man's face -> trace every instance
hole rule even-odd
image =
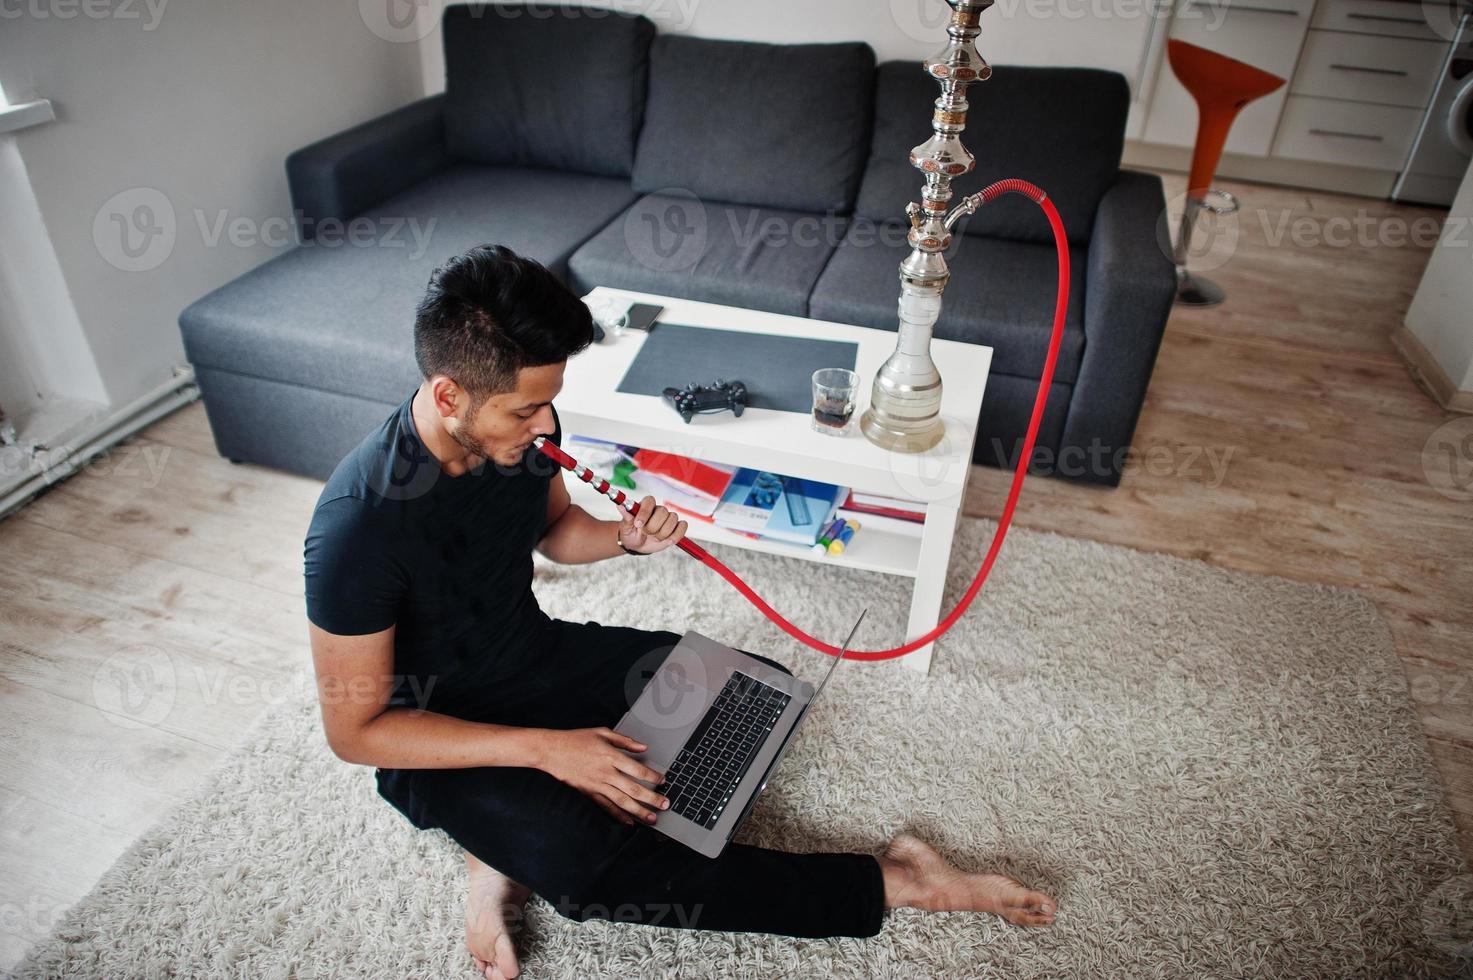
[[[537,436],[550,436],[555,430],[551,402],[561,390],[566,361],[550,365],[524,368],[519,371],[516,390],[489,396],[466,421],[457,421],[448,429],[452,438],[465,449],[499,465],[513,466],[519,463],[525,451]]]

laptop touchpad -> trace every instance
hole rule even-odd
[[[644,755],[648,763],[659,769],[672,761],[715,697],[706,684],[708,679],[698,660],[691,664],[683,662],[684,658],[672,658],[653,677],[617,730],[648,745],[650,749]]]

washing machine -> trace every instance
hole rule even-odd
[[[1450,206],[1473,157],[1473,13],[1464,13],[1448,56],[1442,67],[1437,86],[1405,166],[1394,187],[1392,197],[1397,200]]]

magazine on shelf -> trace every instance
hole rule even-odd
[[[743,468],[734,476],[714,513],[715,523],[732,531],[806,545],[812,545],[832,518],[838,501],[846,489],[821,482],[781,476],[763,471]]]
[[[846,506],[842,506],[837,509],[835,516],[841,519],[852,520],[860,525],[862,532],[881,532],[915,538],[920,538],[924,527],[923,523],[908,519],[902,519],[870,512],[855,510]]]
[[[637,467],[628,474],[634,485],[631,494],[637,501],[647,495],[652,496],[662,504],[709,521],[718,506],[718,500],[691,493],[684,488]]]
[[[689,457],[647,449],[638,449],[632,459],[642,472],[652,475],[691,496],[710,499],[713,507],[721,498],[737,472],[738,467],[709,462]]]

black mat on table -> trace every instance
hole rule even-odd
[[[620,392],[660,396],[666,386],[680,388],[689,383],[708,386],[718,378],[742,382],[748,389],[748,407],[805,413],[812,411],[812,373],[818,369],[832,367],[855,369],[857,343],[781,336],[657,322],[616,389]]]

